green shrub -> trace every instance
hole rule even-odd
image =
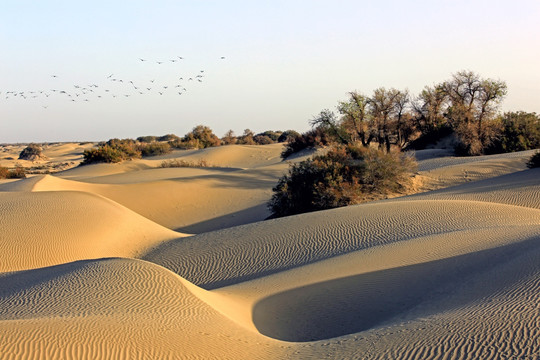
[[[527,163],[527,167],[530,168],[536,168],[540,167],[540,151],[538,151],[534,154],[533,154]]]
[[[416,169],[416,162],[410,157],[399,152],[386,153],[382,151],[353,145],[345,146],[341,145],[333,148],[326,154],[291,165],[287,174],[280,178],[277,185],[273,189],[274,194],[268,204],[273,217],[278,217],[344,206],[386,197],[389,193],[399,193],[407,190],[412,176]]]
[[[155,156],[166,154],[171,152],[172,151],[171,146],[169,143],[165,142],[152,142],[154,143],[150,143],[140,144],[138,147],[139,151],[140,151],[142,156],[144,157]]]

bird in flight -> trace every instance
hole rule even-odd
[[[56,75],[51,75],[51,77],[55,78],[59,77]]]
[[[139,58],[140,61],[142,62],[146,61],[146,59]]]
[[[224,55],[223,57],[222,55],[220,59],[225,59]]]

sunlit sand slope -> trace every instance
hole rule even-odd
[[[403,201],[366,204],[266,221],[175,240],[164,244],[145,255],[145,259],[164,266],[202,287],[213,288],[223,286],[307,264],[316,261],[362,249],[442,233],[459,235],[465,231],[496,233],[508,232],[510,237],[524,230],[530,235],[539,231],[540,219],[540,210],[470,201]]]
[[[160,243],[183,235],[158,225],[120,205],[100,196],[82,192],[67,191],[57,192],[0,192],[0,272],[21,270],[53,265],[76,260],[115,256],[133,257],[145,250]]]

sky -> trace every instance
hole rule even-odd
[[[489,1],[479,0],[399,1],[321,0],[224,1],[206,0],[150,1],[0,0],[0,143],[74,141],[95,141],[172,133],[182,136],[198,124],[209,126],[221,138],[229,128],[239,135],[247,128],[257,132],[268,130],[309,130],[309,120],[325,109],[335,110],[339,101],[346,100],[348,92],[357,91],[370,95],[378,87],[407,89],[415,96],[423,87],[444,81],[460,70],[472,70],[484,78],[503,80],[508,84],[508,94],[501,106],[501,111],[540,112],[540,2],[536,0]]]

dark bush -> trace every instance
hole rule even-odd
[[[257,135],[253,137],[253,141],[258,145],[266,145],[275,143],[269,136],[263,135]]]
[[[80,165],[105,162],[106,163],[117,163],[122,161],[141,157],[141,152],[139,148],[140,143],[138,145],[134,139],[118,139],[111,139],[105,143],[100,143],[97,148],[88,149],[83,152],[83,156],[84,158]]]
[[[332,137],[322,128],[318,127],[293,138],[289,140],[285,148],[281,154],[281,157],[284,159],[293,154],[307,148],[314,148],[318,146],[323,146],[328,145],[333,142]]]
[[[171,146],[169,143],[165,142],[153,142],[155,143],[150,143],[140,144],[138,147],[143,157],[156,156],[166,154],[171,152],[172,151]]]
[[[168,135],[161,136],[156,139],[156,141],[168,141],[166,142],[175,141],[179,141],[180,139],[181,138],[174,134],[166,134]]]
[[[530,168],[536,168],[540,167],[540,151],[538,151],[534,154],[533,154],[527,163],[527,167]]]
[[[128,158],[125,155],[121,150],[117,149],[105,144],[100,146],[97,148],[88,149],[83,152],[83,156],[84,158],[80,165],[83,165],[98,163],[118,163]]]
[[[282,143],[280,142],[285,142],[289,141],[289,140],[301,135],[301,134],[294,130],[288,130],[281,133],[281,134],[277,140],[277,142]]]
[[[291,165],[288,174],[283,176],[273,189],[274,193],[268,205],[273,217],[278,217],[344,206],[382,198],[391,193],[396,193],[405,191],[410,183],[411,177],[416,169],[416,162],[410,157],[398,152],[385,153],[378,150],[350,145],[346,146],[340,145],[332,149],[326,154]]]
[[[422,150],[431,145],[435,145],[439,141],[444,138],[450,135],[454,132],[451,126],[447,125],[443,125],[443,126],[431,128],[428,129],[417,138],[410,143],[405,150]]]
[[[149,143],[157,141],[157,137],[155,136],[140,136],[142,137],[138,137],[136,140],[143,143]],[[161,140],[164,141],[170,141],[168,140]]]
[[[276,131],[268,130],[266,131],[258,134],[255,136],[265,136],[271,139],[273,143],[278,142],[278,140],[282,133],[281,131]]]
[[[137,145],[138,145],[136,141],[132,139],[119,139],[115,138],[107,141],[106,144],[107,145],[114,149],[116,149],[123,153],[124,158],[127,159],[140,158],[141,154],[139,150]]]
[[[44,159],[45,157],[42,153],[42,147],[36,144],[29,144],[26,148],[22,150],[19,156],[19,159],[24,160],[28,160],[33,161],[41,159]]]

